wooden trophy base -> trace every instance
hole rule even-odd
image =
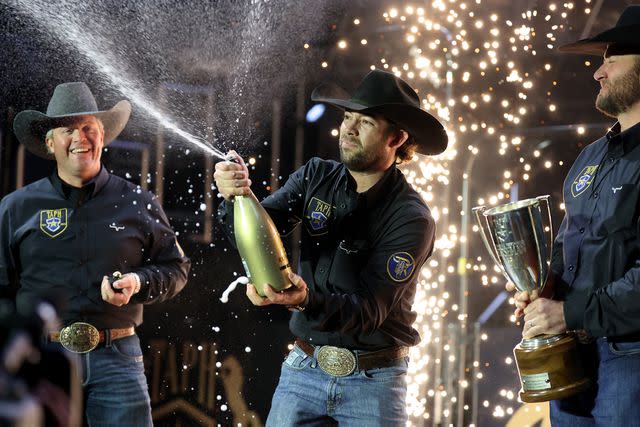
[[[585,375],[579,353],[579,343],[573,334],[566,333],[558,335],[542,335],[529,340],[524,340],[514,348],[514,354],[520,377],[522,388],[519,394],[521,400],[528,403],[541,402],[565,398],[588,388],[591,382]]]

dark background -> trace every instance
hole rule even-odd
[[[131,99],[134,113],[126,129],[105,153],[102,161],[113,172],[158,193],[193,267],[187,288],[171,302],[147,308],[140,334],[147,347],[147,370],[159,369],[161,379],[155,410],[182,397],[199,415],[178,405],[158,419],[160,425],[188,425],[212,419],[225,426],[236,423],[223,380],[236,372],[221,361],[232,355],[242,368],[242,398],[264,423],[282,359],[292,338],[287,329],[288,312],[280,308],[257,309],[250,305],[239,288],[225,305],[218,300],[224,290],[243,271],[238,257],[210,217],[221,199],[205,178],[211,175],[212,158],[164,127],[167,119],[224,152],[232,148],[256,162],[252,167],[253,191],[262,199],[310,156],[337,158],[337,139],[329,134],[339,124],[340,112],[330,109],[314,124],[303,119],[311,105],[310,92],[320,82],[334,81],[350,91],[371,67],[412,62],[406,38],[410,22],[383,17],[394,4],[381,0],[337,1],[138,1],[112,0],[96,2],[0,0],[0,197],[14,190],[21,180],[16,174],[23,169],[23,185],[50,174],[54,164],[22,152],[11,130],[14,114],[27,108],[43,111],[57,83],[82,80],[91,87],[100,107],[107,110],[121,99]],[[454,242],[447,257],[443,246],[433,257],[432,276],[444,275],[444,280],[422,282],[426,294],[444,302],[441,309],[417,307],[425,317],[439,316],[442,328],[457,328],[461,297],[456,270],[459,246],[462,177],[473,148],[478,150],[469,179],[472,205],[502,188],[505,170],[512,172],[511,187],[502,191],[509,197],[525,198],[551,194],[554,229],[561,222],[562,180],[580,150],[614,123],[592,108],[598,86],[591,78],[601,59],[557,54],[557,45],[578,39],[586,28],[591,35],[613,26],[627,1],[576,1],[572,9],[556,4],[567,16],[550,12],[551,1],[522,1],[493,0],[467,5],[476,15],[461,17],[477,50],[458,54],[451,84],[432,85],[428,80],[409,79],[423,98],[456,99],[444,124],[456,134],[449,151],[434,161],[446,171],[447,186],[434,175],[421,185],[434,196],[428,205],[441,211],[438,232]],[[430,379],[419,388],[427,414],[412,416],[414,424],[435,425],[458,421],[456,410],[457,379],[454,367],[443,366],[448,355],[464,344],[467,379],[473,369],[472,325],[503,288],[501,275],[481,271],[481,264],[493,268],[476,232],[469,237],[469,276],[467,328],[460,335],[443,333],[439,342],[430,337],[422,348],[429,357],[424,368]],[[479,425],[504,425],[508,416],[494,416],[496,406],[517,408],[519,403],[500,394],[502,389],[518,390],[513,368],[500,368],[517,340],[517,331],[511,344],[497,343],[506,328],[517,329],[509,319],[513,307],[503,302],[481,326],[488,337],[481,349]],[[494,11],[499,17],[494,25],[502,31],[498,65],[480,73],[477,65],[482,59],[489,26],[478,29],[472,25],[475,19],[489,20]],[[427,16],[453,30],[423,33],[414,45],[428,50],[427,42],[458,30],[432,2],[414,2],[425,9]],[[508,60],[535,85],[524,101],[504,76]],[[198,399],[198,386],[212,359],[216,387],[214,409]],[[536,28],[528,45],[537,52],[508,49],[512,29],[522,24]],[[506,120],[498,102],[503,98],[528,109],[518,125]],[[464,94],[478,100],[481,93],[490,93],[494,102],[474,109],[462,101]],[[522,140],[501,154],[499,135]],[[495,135],[468,129],[475,123],[495,127]],[[547,48],[550,23],[557,22],[551,49]],[[149,153],[148,175],[141,175],[144,151]],[[498,281],[482,287],[482,275],[498,276]],[[446,62],[448,57],[440,48],[429,54]],[[464,425],[472,421],[471,408],[464,410]],[[471,386],[463,394],[467,405],[471,404]],[[471,82],[462,81],[462,71],[472,72]],[[178,387],[171,381],[172,368],[180,379]],[[151,115],[146,107],[156,108],[164,117]],[[350,41],[347,50],[337,47],[340,40]],[[186,349],[203,345],[197,356]],[[216,352],[207,353],[207,345],[215,345]]]

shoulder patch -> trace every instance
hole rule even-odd
[[[415,262],[412,256],[407,252],[398,252],[393,254],[388,258],[387,265],[387,271],[390,278],[397,282],[403,282],[409,278],[415,269]]]
[[[571,192],[573,197],[577,197],[585,191],[593,182],[598,165],[594,165],[590,166],[586,166],[576,177],[571,186]]]
[[[44,210],[40,211],[40,228],[48,237],[54,238],[63,233],[67,228],[68,223],[67,208],[60,208],[62,209]]]

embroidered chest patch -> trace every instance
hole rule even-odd
[[[390,278],[396,282],[400,282],[404,281],[410,277],[415,267],[415,262],[412,256],[406,252],[398,252],[393,254],[388,258],[387,265],[387,271]]]
[[[315,197],[313,197],[309,203],[306,216],[307,220],[309,233],[315,235],[325,234],[327,231],[328,222],[331,216],[333,208],[331,205]]]
[[[571,186],[571,192],[573,197],[577,197],[585,191],[592,183],[594,179],[596,171],[598,168],[597,164],[594,166],[587,166],[581,171],[573,182]]]
[[[60,208],[62,209],[46,210],[40,210],[40,228],[48,237],[54,238],[63,233],[67,228],[68,223],[67,208]]]

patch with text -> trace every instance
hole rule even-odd
[[[594,179],[598,166],[596,165],[594,166],[587,166],[579,173],[577,177],[573,182],[571,188],[571,192],[573,197],[577,197],[585,191],[592,183]]]
[[[60,208],[62,209],[44,210],[40,210],[40,228],[48,237],[54,238],[60,235],[67,229],[68,221],[67,208]]]
[[[315,197],[313,197],[309,203],[306,216],[308,225],[308,230],[310,234],[315,235],[326,234],[328,227],[328,222],[332,215],[333,208],[330,204]]]

